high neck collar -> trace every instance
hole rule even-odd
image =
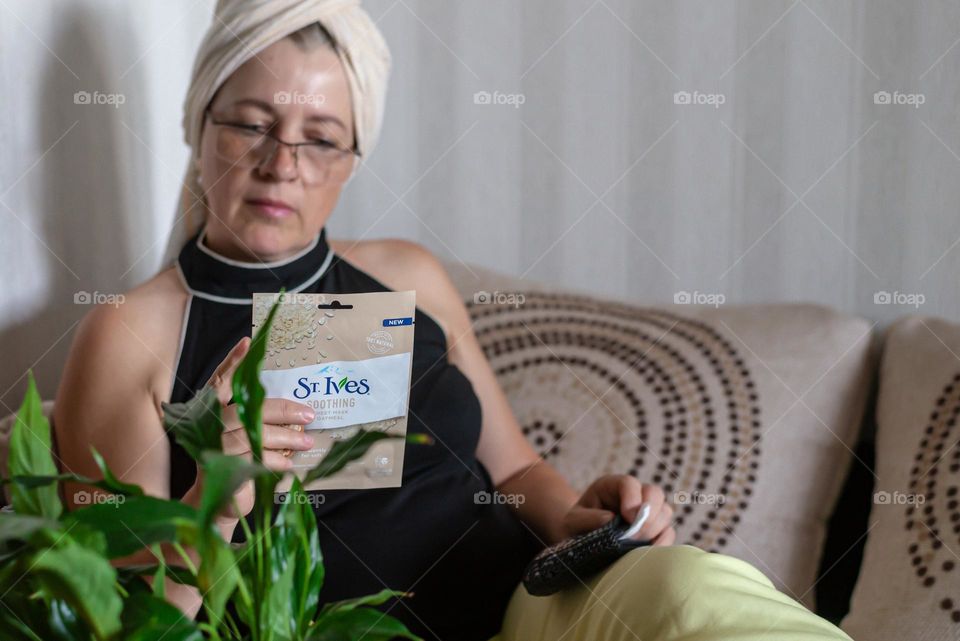
[[[252,293],[276,293],[283,287],[288,292],[302,291],[321,278],[332,262],[334,255],[326,240],[325,226],[307,246],[290,257],[270,262],[247,262],[231,259],[216,252],[205,244],[206,226],[185,244],[178,255],[177,268],[183,282],[190,293],[198,297],[229,304],[252,304]]]

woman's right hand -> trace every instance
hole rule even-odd
[[[262,407],[263,437],[263,463],[266,468],[282,472],[290,471],[294,467],[290,457],[295,450],[309,450],[315,444],[312,438],[304,433],[304,426],[313,420],[314,413],[311,407],[289,400],[278,398],[266,398]],[[227,404],[232,396],[232,376],[248,351],[251,341],[250,337],[243,337],[231,350],[215,371],[207,383],[216,389],[218,398],[223,405],[222,418],[225,427],[222,436],[224,454],[241,456],[252,461],[252,450],[244,428],[238,416],[235,404]],[[254,483],[252,479],[247,481],[235,492],[236,510],[232,503],[218,517],[218,521],[228,524],[246,516],[253,508],[255,498]],[[198,501],[203,481],[203,474],[198,465],[197,479],[194,485],[196,497]]]

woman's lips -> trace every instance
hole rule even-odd
[[[284,217],[293,213],[294,209],[282,201],[278,201],[267,199],[249,199],[244,201],[261,214],[271,218],[279,218]]]

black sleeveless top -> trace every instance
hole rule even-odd
[[[433,446],[406,444],[401,487],[358,490],[323,490],[324,502],[314,507],[326,572],[320,603],[374,593],[385,588],[414,592],[414,596],[391,601],[380,607],[426,639],[487,640],[499,631],[507,602],[518,584],[524,566],[540,547],[528,529],[515,518],[507,505],[475,501],[475,493],[494,491],[489,473],[475,455],[481,427],[481,406],[468,378],[446,358],[447,343],[442,329],[434,319],[417,307],[407,431],[426,433],[436,439]],[[350,293],[390,291],[384,284],[332,253],[323,228],[310,245],[290,258],[270,263],[244,263],[221,256],[205,245],[203,229],[183,246],[176,267],[189,293],[170,402],[192,399],[240,337],[250,336],[253,292],[307,292]],[[182,497],[196,478],[196,464],[168,433],[171,446],[171,497]],[[233,540],[243,541],[243,529],[238,526]]]

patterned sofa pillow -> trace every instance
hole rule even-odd
[[[960,444],[960,428],[957,424],[960,413],[960,325],[932,318],[910,317],[891,325],[884,342],[876,416],[877,428],[876,484],[863,563],[848,615],[841,625],[854,639],[887,640],[943,641],[960,639]]]
[[[705,307],[686,305],[648,308],[593,298],[513,279],[471,266],[447,263],[447,269],[467,303],[478,338],[528,439],[579,490],[604,473],[627,473],[662,486],[675,506],[678,541],[743,558],[765,572],[780,588],[813,609],[813,589],[827,522],[851,461],[872,374],[871,324],[812,305]]]

